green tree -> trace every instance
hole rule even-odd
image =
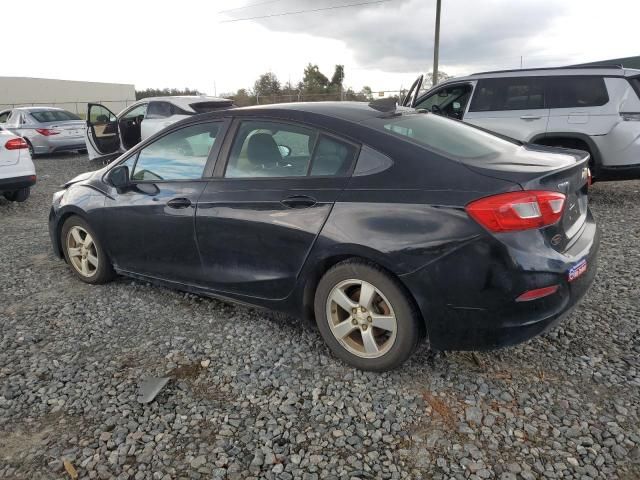
[[[301,84],[302,90],[306,93],[325,93],[330,80],[319,71],[319,67],[310,63],[305,68],[303,78]]]
[[[280,83],[275,74],[271,72],[266,73],[261,75],[256,81],[254,85],[254,91],[255,95],[259,97],[268,96],[272,96],[280,94],[281,88]]]
[[[202,94],[197,90],[188,88],[183,89],[171,88],[172,89],[166,88],[162,89],[156,88],[148,88],[144,90],[136,90],[136,99],[139,100],[144,98],[164,96],[196,95]]]
[[[334,73],[331,79],[330,84],[331,86],[338,87],[338,90],[339,89],[343,87],[344,75],[344,65],[336,65],[335,68]]]
[[[367,86],[365,86],[361,89],[360,94],[364,99],[369,101],[373,100],[373,95],[371,87]]]

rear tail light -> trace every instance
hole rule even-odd
[[[516,302],[523,302],[530,301],[545,297],[553,294],[557,292],[559,288],[559,285],[550,286],[531,290],[525,292],[516,298]]]
[[[26,142],[23,138],[15,138],[8,140],[5,144],[5,148],[8,150],[28,149],[28,145]]]
[[[46,136],[50,136],[60,134],[61,132],[51,129],[41,128],[37,128],[36,131],[42,135]]]
[[[483,198],[470,203],[466,207],[466,211],[473,219],[492,232],[499,232],[516,231],[546,227],[555,223],[561,218],[565,201],[565,195],[559,192],[545,191],[522,191],[505,193]]]

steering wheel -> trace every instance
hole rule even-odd
[[[431,106],[431,112],[438,115],[442,115],[443,114],[442,110],[439,105],[435,104]]]

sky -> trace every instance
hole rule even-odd
[[[314,63],[330,78],[336,63],[345,65],[345,85],[358,90],[366,84],[375,91],[407,89],[418,74],[432,70],[435,0],[383,0],[372,4],[341,8],[334,7],[372,0],[245,0],[211,1],[202,0],[156,1],[111,0],[107,3],[83,0],[21,0],[19,16],[8,15],[3,22],[4,56],[0,75],[36,77],[135,84],[136,88],[190,87],[209,94],[232,92],[240,88],[250,88],[261,73],[271,71],[283,82],[300,82],[305,65]],[[485,70],[519,68],[522,60],[524,67],[556,66],[597,60],[640,55],[637,21],[640,16],[639,0],[442,0],[440,70],[458,76]],[[326,10],[287,15],[281,13],[320,9]]]

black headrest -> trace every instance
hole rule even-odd
[[[261,165],[270,167],[275,165],[282,160],[282,156],[276,143],[270,134],[266,133],[257,133],[250,137],[247,149],[247,157],[250,162],[255,165]]]

